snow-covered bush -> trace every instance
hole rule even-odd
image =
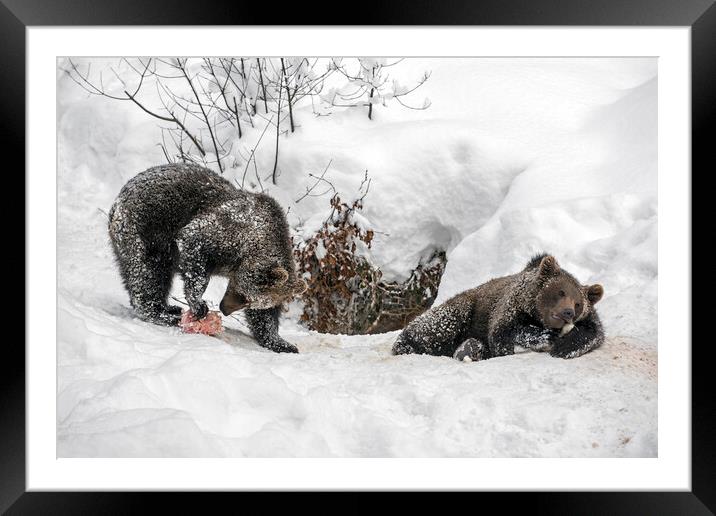
[[[213,168],[221,174],[232,168],[242,169],[240,187],[245,187],[247,174],[256,175],[255,184],[263,191],[263,181],[269,178],[276,185],[279,174],[279,152],[281,137],[296,132],[300,117],[328,115],[337,109],[367,106],[368,119],[373,119],[373,106],[393,100],[410,109],[426,109],[431,103],[426,99],[418,106],[407,105],[402,99],[420,87],[430,77],[427,71],[413,86],[405,86],[385,71],[401,61],[390,62],[386,59],[363,58],[339,59],[296,57],[253,58],[249,57],[158,58],[125,58],[109,62],[66,59],[62,67],[65,73],[89,94],[127,103],[159,123],[156,140],[167,162],[192,162]],[[262,141],[271,143],[274,159],[260,170],[257,165],[255,153]],[[330,84],[327,94],[322,94],[326,83]]]
[[[374,232],[362,224],[363,219],[355,214],[362,208],[363,196],[349,204],[342,201],[337,193],[330,198],[331,213],[318,231],[307,239],[296,243],[294,253],[299,265],[299,272],[309,287],[303,294],[304,309],[301,319],[311,329],[324,333],[344,333],[349,334],[362,333],[365,322],[360,320],[376,312],[375,293],[380,274],[359,251],[358,246],[370,248]]]
[[[387,58],[358,58],[356,59],[332,59],[331,64],[331,69],[337,71],[349,81],[339,88],[333,88],[320,98],[332,106],[347,107],[364,106],[368,108],[367,113],[368,118],[372,120],[373,116],[373,106],[380,104],[385,106],[388,101],[394,100],[404,107],[421,110],[430,107],[430,100],[426,97],[420,105],[409,105],[400,98],[413,92],[425,83],[430,76],[430,72],[424,72],[414,85],[409,86],[402,84],[396,79],[391,79],[387,69],[400,63],[403,59],[398,59],[391,63]]]
[[[382,282],[382,273],[367,256],[373,242],[374,232],[369,223],[360,213],[370,182],[365,180],[361,187],[362,196],[350,203],[342,201],[337,193],[330,198],[331,213],[318,230],[306,239],[299,239],[294,246],[294,252],[300,273],[308,286],[302,297],[304,305],[301,321],[311,329],[322,333],[359,334],[381,333],[403,328],[408,322],[431,306],[437,294],[440,281],[446,262],[446,253],[438,249],[426,261],[421,261],[404,282]]]
[[[206,57],[202,58],[123,58],[114,64],[93,70],[92,61],[81,65],[68,58],[64,71],[88,93],[119,101],[128,101],[161,123],[161,137],[156,138],[168,162],[189,161],[205,165],[214,165],[222,174],[228,167],[237,166],[235,145],[247,134],[247,128],[263,127],[263,131],[251,131],[254,150],[269,128],[273,126],[277,141],[287,120],[292,133],[296,129],[294,106],[305,97],[321,93],[324,81],[334,70],[324,62],[303,57],[283,58]],[[245,161],[250,162],[254,152]],[[274,166],[273,177],[275,183],[276,175]]]

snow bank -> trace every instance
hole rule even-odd
[[[389,351],[396,334],[352,337],[314,334],[297,325],[296,306],[283,319],[282,334],[300,347],[298,356],[276,355],[257,346],[240,320],[225,317],[226,333],[218,339],[146,324],[134,318],[112,259],[106,231],[106,212],[123,183],[139,171],[163,161],[157,124],[131,104],[88,96],[66,77],[58,75],[58,456],[656,456],[656,402],[657,203],[656,190],[656,62],[652,59],[444,59],[403,61],[404,83],[430,69],[432,76],[416,94],[418,105],[426,95],[433,104],[425,111],[406,110],[394,104],[376,105],[372,122],[358,108],[315,119],[308,106],[296,110],[297,133],[281,137],[278,184],[262,183],[289,210],[289,223],[306,231],[326,218],[328,197],[308,197],[295,204],[330,161],[327,177],[346,201],[356,193],[367,169],[372,180],[362,221],[377,230],[371,257],[389,279],[400,279],[436,246],[448,250],[448,263],[437,302],[487,279],[519,270],[532,253],[547,249],[584,283],[602,282],[606,295],[598,307],[609,337],[604,348],[569,362],[530,352],[470,365],[435,357],[391,357]],[[267,140],[255,151],[259,171],[272,170],[274,145]],[[213,279],[205,296],[213,309],[220,300],[226,280]],[[246,147],[237,146],[237,166],[226,173],[232,179],[242,180]],[[183,299],[179,280],[172,293]]]
[[[463,239],[449,256],[437,304],[468,287],[476,286],[493,277],[509,274],[520,269],[528,257],[543,250],[553,253],[564,268],[572,272],[584,283],[602,283],[605,289],[604,299],[598,307],[609,334],[636,336],[656,344],[657,218],[656,94],[658,85],[654,79],[630,91],[617,101],[592,113],[584,127],[568,136],[570,144],[549,150],[512,181],[508,194],[492,217],[476,231]]]
[[[420,456],[588,456],[653,456],[656,448],[656,353],[627,339],[611,339],[600,351],[571,362],[529,352],[476,364],[463,364],[446,357],[393,357],[388,353],[397,333],[365,337],[322,335],[289,326],[282,333],[302,350],[295,356],[274,354],[257,346],[241,323],[230,318],[222,339],[181,333],[134,321],[124,314],[109,315],[61,297],[66,324],[60,330],[60,381],[58,395],[58,454],[62,456],[172,457],[183,456],[318,456],[361,457]]]

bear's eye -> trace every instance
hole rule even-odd
[[[566,295],[564,291],[562,290],[560,290],[559,293],[560,297],[564,297]]]
[[[261,273],[256,273],[254,276],[254,282],[257,286],[264,287],[270,284],[270,279],[266,273],[260,272]]]
[[[575,306],[576,310],[577,309],[581,308],[581,303],[576,303]]]

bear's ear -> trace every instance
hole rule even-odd
[[[304,293],[307,289],[307,284],[304,280],[300,279],[299,278],[294,285],[293,292],[295,295],[299,295]]]
[[[560,267],[556,260],[553,256],[549,255],[544,257],[541,261],[539,265],[539,276],[544,277],[550,277],[556,274],[560,271]]]
[[[604,291],[603,287],[599,284],[595,284],[590,286],[585,286],[585,292],[588,299],[592,305],[596,304],[598,302],[602,299]]]
[[[282,267],[278,266],[271,269],[270,273],[271,283],[274,285],[282,285],[288,280],[289,274],[287,270]]]

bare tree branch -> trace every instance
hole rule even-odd
[[[294,201],[297,204],[306,197],[311,196],[322,196],[331,191],[336,192],[334,185],[329,181],[325,179],[325,175],[327,172],[332,162],[332,158],[323,171],[320,176],[315,176],[314,174],[308,173],[309,177],[316,179],[316,182],[311,186],[306,188],[306,192],[298,199]],[[317,195],[312,193],[315,188],[322,182],[329,184],[329,189],[322,193]]]
[[[275,157],[272,175],[272,180],[273,184],[276,184],[276,178],[278,158],[280,127],[281,100],[281,88],[279,88],[279,92],[277,108],[277,112],[278,116],[276,126],[276,138]],[[281,78],[283,80],[283,73]],[[279,80],[280,85],[281,80]]]
[[[204,117],[214,148],[218,166],[221,173],[223,174],[223,168],[215,136],[205,109],[203,104],[200,99],[196,89],[186,70],[186,60],[183,64],[180,59],[177,59],[177,65],[183,74],[191,89]]]

